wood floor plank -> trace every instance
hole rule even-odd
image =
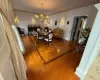
[[[27,67],[28,71],[27,72],[28,80],[79,80],[79,78],[75,75],[74,71],[75,73],[76,68],[79,64],[82,54],[77,52],[76,50],[75,50],[71,52],[69,53],[71,54],[66,54],[49,63],[48,64],[44,64],[42,60],[41,59],[41,58],[36,49],[33,45],[28,36],[24,37],[22,37],[22,40],[24,44],[26,51],[25,55],[24,53],[24,57]],[[65,48],[67,47],[62,47]],[[41,48],[43,48],[42,46]]]

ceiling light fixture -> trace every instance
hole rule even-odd
[[[19,21],[18,17],[16,16],[14,20],[15,23],[18,23]]]
[[[35,16],[36,18],[40,18],[39,17],[36,13]]]
[[[35,24],[36,23],[34,18],[32,18],[32,24]]]
[[[40,21],[44,22],[45,20],[49,18],[49,16],[45,14],[41,13],[39,14],[35,14],[35,16],[38,20],[39,17]],[[41,3],[41,9],[43,9],[43,5],[45,4]]]

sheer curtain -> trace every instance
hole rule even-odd
[[[7,39],[6,34],[4,31],[4,28],[2,23],[1,14],[0,15],[0,80],[3,80],[4,76],[3,75],[5,67],[6,64],[9,59],[11,51],[10,46],[9,48],[9,43]]]
[[[17,80],[27,80],[26,71],[27,70],[25,62],[23,57],[22,50],[21,52],[20,48],[18,44],[18,40],[20,39],[16,38],[16,35],[13,33],[15,33],[12,27],[11,26],[13,25],[11,25],[13,22],[14,18],[13,9],[11,4],[11,0],[0,0],[0,14],[1,14],[0,18],[2,18],[2,22],[3,26],[2,25],[3,28],[2,29],[3,31],[6,35],[9,41],[10,46],[9,46],[11,50],[11,56],[15,71],[17,78]],[[3,75],[0,75],[0,80],[2,80],[1,76]]]
[[[0,0],[0,7],[8,19],[10,23],[14,23],[13,22],[14,15],[12,6],[11,1],[12,0]]]
[[[4,80],[1,74],[0,75],[0,80]]]
[[[3,30],[6,34],[8,38],[10,46],[12,51],[11,54],[12,60],[14,67],[16,75],[18,79],[19,80],[27,80],[26,74],[26,70],[27,70],[25,62],[21,51],[17,42],[16,35],[15,35],[13,30],[10,24],[6,18],[3,14],[1,14],[2,16],[1,15],[3,26],[1,27],[4,27],[4,30]]]
[[[12,27],[15,33],[15,35],[17,39],[18,44],[19,44],[20,49],[24,54],[25,51],[21,38],[18,31],[16,27],[17,26],[13,24]]]

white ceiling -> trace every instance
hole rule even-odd
[[[43,13],[50,14],[58,12],[63,10],[66,9],[72,8],[76,6],[85,4],[96,0],[12,0],[13,6],[14,9],[27,11],[32,12]],[[41,8],[41,3],[43,3],[43,8]]]

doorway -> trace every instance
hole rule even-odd
[[[76,16],[78,17],[74,17],[74,21],[72,30],[71,34],[71,38],[72,42],[74,40],[77,42],[79,42],[81,34],[81,30],[82,32],[83,28],[84,30],[87,22],[87,16]]]

